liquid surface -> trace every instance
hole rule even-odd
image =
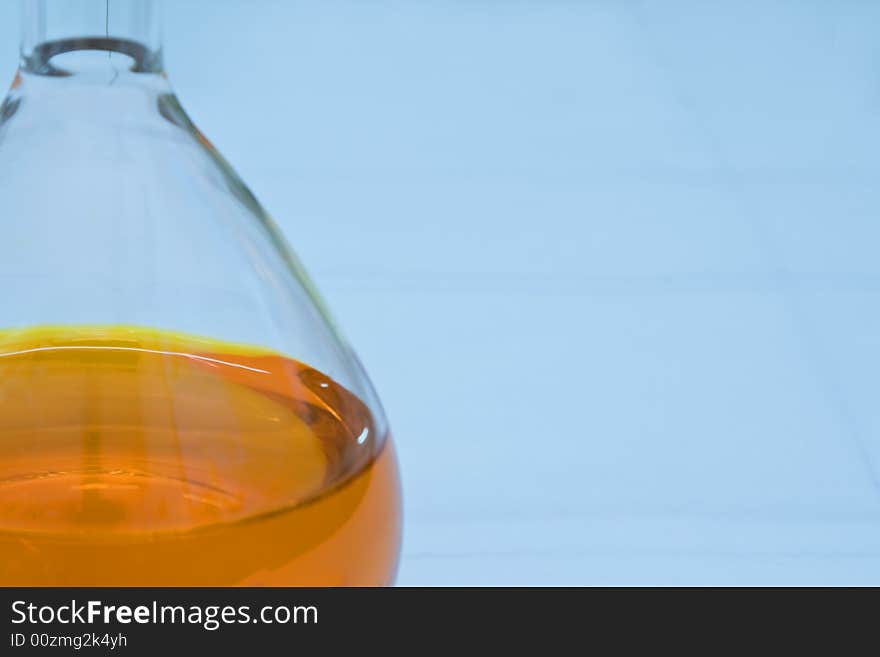
[[[399,493],[395,457],[387,436],[378,435],[371,413],[359,399],[325,375],[297,361],[269,352],[165,332],[119,327],[42,328],[0,332],[0,585],[218,585],[382,585],[393,580],[399,546]]]

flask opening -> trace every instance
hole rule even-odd
[[[89,60],[99,53],[104,58],[102,63],[106,64],[106,54],[123,56],[126,60],[125,69],[135,73],[156,73],[161,71],[161,57],[141,43],[131,40],[112,37],[79,37],[49,41],[36,45],[24,60],[24,70],[33,74],[57,77],[69,76],[82,69],[89,68]],[[113,58],[113,66],[120,66],[120,58]]]
[[[28,73],[45,76],[65,77],[77,74],[108,70],[108,60],[114,72],[160,73],[162,69],[161,0],[22,0],[21,69]]]

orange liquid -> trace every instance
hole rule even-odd
[[[0,332],[0,585],[62,586],[384,585],[394,580],[400,537],[399,487],[395,458],[388,436],[378,435],[371,413],[360,400],[325,375],[297,361],[269,352],[157,331],[118,327],[45,328]]]

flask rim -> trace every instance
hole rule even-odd
[[[161,60],[161,51],[153,51],[141,42],[123,38],[99,36],[95,37],[78,37],[45,41],[34,46],[30,53],[23,56],[22,68],[29,73],[53,77],[67,77],[75,74],[52,63],[52,59],[62,54],[78,51],[101,51],[121,53],[131,58],[133,62],[129,70],[134,73],[158,73],[162,71]]]

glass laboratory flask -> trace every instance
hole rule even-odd
[[[149,0],[24,0],[21,64],[0,114],[0,193],[3,197],[0,311],[0,585],[195,585],[384,585],[394,581],[400,538],[399,478],[386,417],[363,368],[335,326],[303,270],[253,195],[186,115],[168,83],[162,63],[158,2]]]

